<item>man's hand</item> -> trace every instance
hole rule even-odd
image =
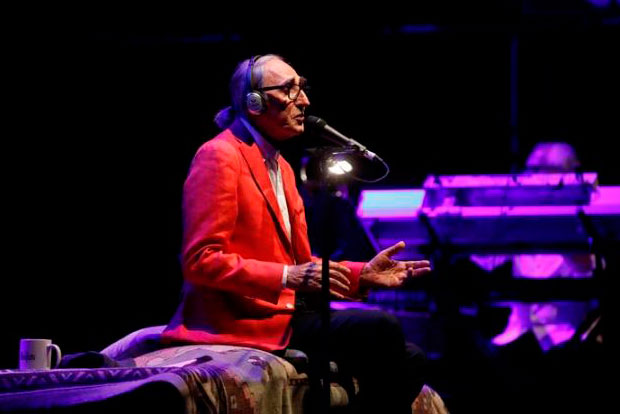
[[[402,241],[382,251],[363,267],[360,277],[360,285],[368,287],[396,287],[401,286],[408,277],[416,277],[427,273],[431,270],[429,261],[425,260],[417,261],[396,261],[390,257],[404,249],[405,243]]]
[[[321,290],[322,282],[321,278],[322,266],[321,262],[309,262],[304,264],[295,266],[289,266],[287,272],[287,279],[286,286],[291,289],[304,292],[316,292]],[[334,288],[344,292],[350,291],[350,282],[346,275],[349,275],[351,271],[346,267],[337,263],[329,261],[330,292],[334,296],[341,299],[346,298],[342,294],[334,290]]]

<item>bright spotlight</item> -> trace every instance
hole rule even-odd
[[[338,160],[330,159],[328,162],[328,170],[330,174],[337,175],[343,175],[348,173],[352,171],[353,169],[352,165],[347,161],[342,159]]]

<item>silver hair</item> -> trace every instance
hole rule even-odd
[[[246,95],[252,90],[262,86],[264,64],[273,59],[277,59],[285,61],[281,56],[273,54],[259,56],[254,62],[251,76],[253,85],[250,85],[248,79],[248,72],[251,59],[246,59],[238,64],[231,78],[229,86],[230,97],[232,105],[225,108],[218,112],[214,119],[217,125],[222,129],[229,127],[237,116],[246,114]]]

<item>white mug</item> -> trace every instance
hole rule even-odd
[[[60,348],[49,339],[20,339],[19,360],[19,370],[48,370],[52,368],[51,363],[52,351],[56,351],[56,359],[53,368],[56,368],[59,364],[62,357]]]

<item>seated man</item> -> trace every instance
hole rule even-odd
[[[280,145],[304,132],[304,113],[310,103],[305,89],[307,81],[279,56],[265,55],[240,62],[231,79],[230,86],[232,105],[216,115],[216,122],[224,131],[198,149],[185,183],[183,204],[184,228],[182,263],[185,282],[182,302],[163,335],[165,341],[249,346],[275,352],[291,347],[306,352],[310,358],[310,376],[318,370],[312,364],[321,348],[320,314],[300,302],[297,293],[318,294],[321,289],[321,261],[311,256],[303,203],[296,188],[293,170],[279,154]],[[418,348],[405,342],[401,327],[393,315],[375,311],[349,310],[331,313],[329,357],[359,380],[359,405],[366,412],[411,413],[411,404],[423,385],[424,356]],[[406,278],[420,275],[430,271],[429,261],[395,261],[390,257],[405,247],[401,242],[379,253],[367,263],[345,262],[329,262],[331,294],[337,298],[356,298],[360,290],[375,286],[399,287]]]
[[[571,339],[579,326],[585,319],[592,306],[590,302],[564,300],[539,303],[521,302],[510,302],[511,311],[507,325],[503,331],[491,340],[496,345],[504,345],[513,341],[530,330],[534,333],[541,348],[546,351]],[[538,279],[561,278],[587,278],[592,277],[595,266],[594,257],[591,253],[574,253],[568,254],[552,253],[497,255],[473,255],[472,260],[482,268],[490,271],[508,261],[512,262],[512,274],[515,278]],[[574,149],[568,142],[538,142],[527,157],[525,173],[565,173],[577,171],[580,167],[580,162]]]

